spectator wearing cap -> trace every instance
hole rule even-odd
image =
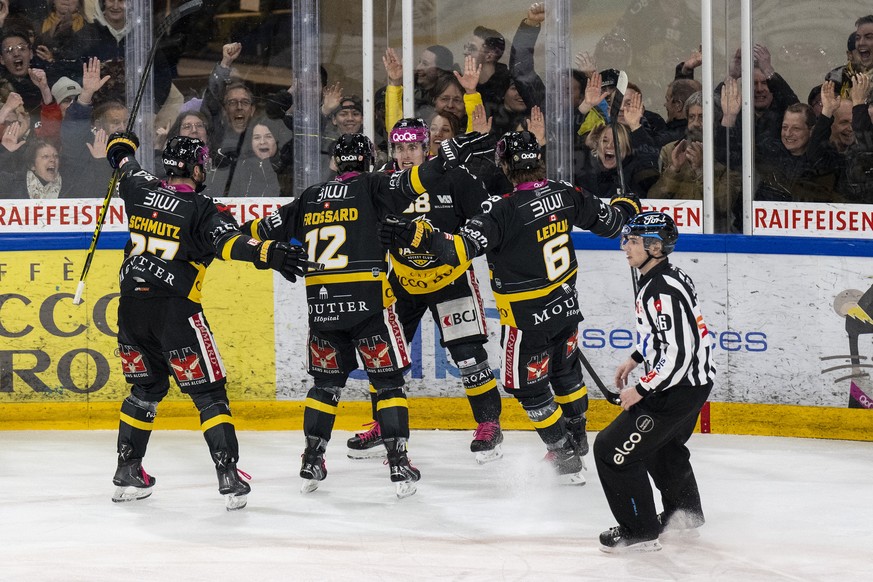
[[[82,88],[80,84],[68,77],[62,77],[52,85],[51,92],[55,103],[59,106],[62,117],[76,98],[76,97],[82,93]]]
[[[476,64],[482,67],[477,88],[487,108],[499,106],[503,101],[504,96],[511,80],[509,69],[505,64],[499,62],[505,50],[505,39],[498,31],[482,26],[477,26],[463,48],[465,57],[471,56],[476,60]]]
[[[326,180],[331,178],[335,173],[329,168],[335,142],[341,135],[349,133],[360,133],[363,128],[363,104],[361,98],[355,95],[343,96],[336,101],[330,98],[331,90],[335,92],[341,89],[338,84],[335,84],[325,92],[322,111],[328,108],[332,108],[328,116],[329,124],[325,123],[325,127],[322,133],[321,147],[322,163],[322,177]],[[331,107],[332,103],[337,103],[335,107]]]

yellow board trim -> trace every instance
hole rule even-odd
[[[710,402],[711,433],[726,434],[810,438],[873,442],[873,411],[861,409],[761,404]],[[0,430],[117,430],[119,419],[119,401],[91,401],[87,402],[4,402],[0,408]],[[237,430],[283,431],[298,430],[302,427],[305,405],[303,400],[288,401],[264,400],[233,400],[234,422]],[[466,397],[412,398],[408,400],[410,427],[414,430],[473,430],[477,425],[470,415]],[[166,399],[159,404],[159,414],[150,430],[200,430],[199,414],[191,405],[190,398],[176,400]],[[357,432],[363,424],[373,422],[370,400],[349,400],[340,402],[335,423],[335,430]],[[590,399],[587,428],[592,431],[603,430],[622,410],[601,399]],[[515,399],[503,398],[503,409],[500,421],[503,430],[532,430],[531,422]]]
[[[539,421],[532,421],[533,426],[536,428],[546,428],[553,425],[559,421],[562,416],[562,412],[559,406],[549,417],[543,420]]]
[[[201,424],[201,431],[205,433],[205,432],[214,427],[220,424],[226,423],[233,426],[234,424],[232,417],[228,415],[221,414],[211,418]]]
[[[408,402],[406,398],[401,398],[392,398],[384,400],[377,402],[377,411],[382,410],[386,408],[397,407],[408,408]]]
[[[467,389],[465,391],[468,396],[476,396],[487,393],[489,391],[496,388],[497,384],[496,379],[492,379],[483,386]]]
[[[582,388],[568,395],[555,395],[554,400],[559,404],[567,404],[583,398],[588,395],[587,387],[583,386]]]
[[[336,417],[337,413],[338,407],[334,405],[327,404],[316,400],[312,398],[306,398],[305,403],[306,408],[310,408]]]
[[[154,427],[154,423],[150,422],[142,421],[134,418],[124,413],[120,413],[120,421],[135,428],[146,431],[152,431]]]

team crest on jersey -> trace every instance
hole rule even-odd
[[[132,347],[127,345],[119,345],[119,356],[121,359],[124,375],[139,374],[146,372],[146,368],[143,354]]]
[[[578,330],[571,336],[567,340],[565,345],[566,349],[566,357],[570,357],[577,348],[578,342]]]
[[[533,382],[539,380],[547,375],[550,361],[548,354],[541,354],[531,358],[526,365],[527,373],[527,382]]]
[[[336,370],[339,368],[337,351],[331,343],[325,340],[314,337],[310,344],[310,355],[311,367],[323,370]]]
[[[202,368],[199,356],[190,347],[179,350],[170,351],[169,363],[177,380],[180,384],[188,383],[205,378],[205,374]]]
[[[391,357],[389,344],[382,339],[380,335],[360,341],[358,344],[358,349],[364,361],[366,369],[375,370],[393,367]]]
[[[400,250],[400,254],[403,258],[419,268],[425,268],[437,262],[436,256],[430,253],[414,250],[410,248],[404,248]],[[432,223],[424,216],[419,216],[411,222],[420,222],[425,224],[425,229],[431,233],[435,231]]]

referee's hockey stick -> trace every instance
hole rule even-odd
[[[170,13],[157,28],[155,37],[143,71],[141,75],[140,82],[130,112],[126,132],[130,134],[135,123],[144,92],[160,41],[180,19],[200,9],[203,4],[202,0],[189,0]],[[109,186],[96,222],[95,228],[73,300],[74,305],[81,304],[85,286],[85,280],[90,268],[113,194],[117,186],[119,172],[117,168],[113,173]]]

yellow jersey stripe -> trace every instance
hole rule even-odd
[[[562,404],[567,404],[576,401],[588,395],[587,386],[583,386],[582,388],[568,395],[555,395],[554,399],[557,403]]]
[[[409,170],[410,180],[412,186],[415,192],[422,195],[426,190],[422,183],[420,179],[418,166],[415,166]]]
[[[517,302],[547,296],[555,289],[559,287],[576,274],[577,269],[575,268],[563,278],[544,288],[528,291],[524,291],[516,293],[502,293],[494,292],[495,299],[499,302],[501,298],[505,302]]]
[[[312,398],[307,398],[305,401],[305,407],[310,408],[329,415],[336,416],[338,407],[333,405],[327,404],[316,400]]]
[[[540,421],[533,421],[532,424],[537,428],[546,428],[553,425],[559,421],[562,416],[562,412],[559,406],[555,411],[555,412],[545,419]]]
[[[392,398],[385,400],[377,402],[377,411],[392,407],[397,407],[408,408],[408,403],[406,398],[399,398]]]
[[[120,413],[120,421],[135,428],[146,431],[153,431],[153,422],[140,421],[124,413]]]
[[[225,423],[229,424],[233,426],[234,425],[231,415],[221,414],[207,420],[201,424],[201,429],[204,433],[210,429],[220,424]]]
[[[240,237],[240,235],[236,235],[227,241],[223,246],[221,252],[221,260],[228,261],[232,260],[231,254],[233,246]]]

